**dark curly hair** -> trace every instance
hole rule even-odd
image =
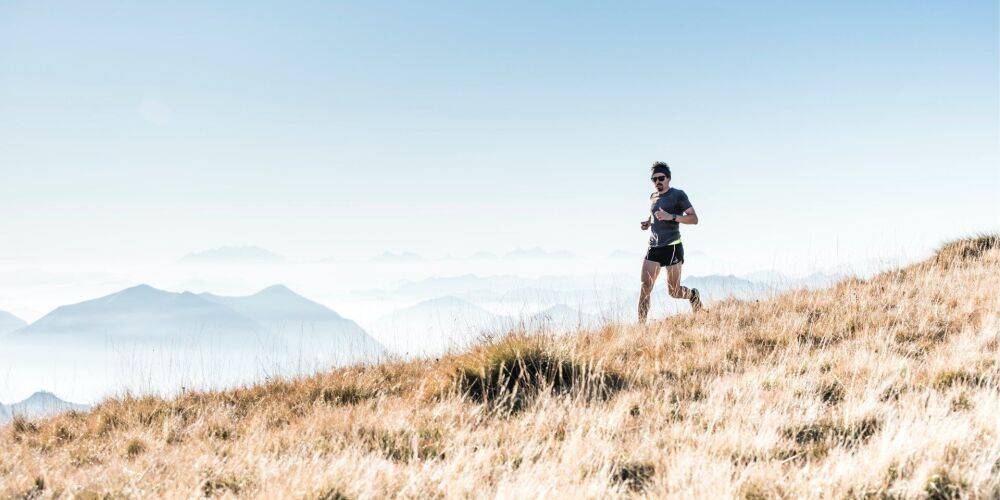
[[[671,172],[669,167],[666,162],[658,161],[653,164],[651,168],[652,174],[664,174],[667,178],[671,178]]]

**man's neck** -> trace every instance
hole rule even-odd
[[[658,192],[659,194],[663,194],[670,190],[670,186],[668,185],[663,188],[663,190]]]

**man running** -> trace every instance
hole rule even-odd
[[[638,307],[639,323],[645,323],[648,314],[651,293],[661,268],[666,266],[668,291],[671,297],[689,300],[693,310],[698,311],[702,306],[698,290],[681,286],[681,270],[684,259],[684,255],[679,228],[679,224],[698,224],[698,216],[684,191],[670,187],[671,175],[669,166],[664,162],[656,162],[652,167],[651,180],[654,184],[656,191],[650,195],[650,217],[641,222],[641,230],[652,229],[648,250],[642,268],[642,284]]]

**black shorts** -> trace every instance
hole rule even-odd
[[[678,243],[679,244],[660,247],[650,247],[647,252],[645,259],[651,261],[659,263],[661,267],[684,263],[684,252],[682,244]]]

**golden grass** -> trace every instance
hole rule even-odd
[[[1000,251],[996,235],[950,243],[930,260],[866,280],[848,279],[827,290],[790,292],[767,301],[718,303],[697,315],[684,314],[647,327],[617,325],[564,337],[513,335],[443,359],[350,368],[299,379],[218,392],[185,394],[177,398],[129,397],[104,402],[89,412],[64,414],[36,422],[19,419],[0,430],[0,497],[76,496],[80,498],[229,496],[298,498],[604,496],[883,498],[1000,498]]]

